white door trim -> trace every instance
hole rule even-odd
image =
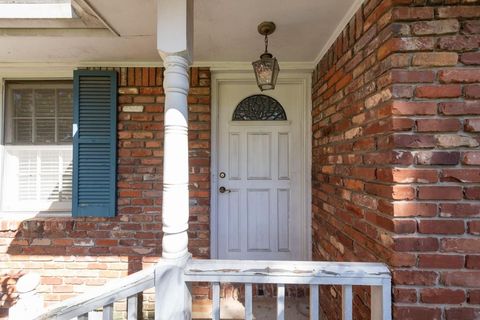
[[[218,100],[219,88],[222,83],[231,82],[237,82],[256,81],[252,72],[218,72],[212,71],[211,78],[211,98],[211,182],[210,213],[210,259],[218,259],[218,177],[218,160],[219,140],[218,136],[219,130],[219,111]],[[311,122],[311,112],[312,108],[311,97],[311,72],[280,72],[277,82],[287,84],[301,84],[304,89],[304,107],[303,118],[304,150],[306,151],[303,157],[303,169],[306,183],[302,186],[305,197],[304,212],[302,224],[306,230],[304,239],[302,239],[302,248],[306,248],[303,254],[308,260],[312,259],[311,218],[311,174],[312,150],[311,143],[312,139]]]

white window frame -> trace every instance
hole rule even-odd
[[[5,126],[6,82],[13,81],[49,81],[53,80],[58,81],[73,81],[73,71],[77,68],[73,65],[49,65],[48,63],[42,64],[27,64],[19,66],[13,62],[10,66],[2,65],[0,68],[0,177],[4,177],[5,144],[4,146],[5,136],[4,138]],[[20,220],[38,217],[54,217],[58,218],[63,217],[71,217],[71,210],[48,211],[36,210],[13,211],[3,210],[0,202],[0,220]],[[3,187],[0,183],[0,201],[3,193],[1,189]]]

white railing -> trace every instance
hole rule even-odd
[[[113,303],[118,300],[127,298],[127,312],[129,320],[137,319],[137,294],[155,286],[155,319],[191,319],[191,299],[188,293],[182,297],[177,294],[184,291],[174,288],[182,285],[188,292],[188,284],[194,282],[212,282],[213,294],[212,319],[220,320],[220,283],[236,283],[245,285],[245,319],[253,319],[253,303],[252,284],[277,284],[277,319],[284,319],[285,293],[285,284],[310,285],[310,319],[319,319],[320,312],[319,301],[322,299],[319,294],[319,287],[323,285],[335,285],[342,286],[342,314],[344,320],[352,319],[352,286],[371,286],[371,320],[391,320],[391,278],[389,270],[384,264],[374,263],[337,262],[261,261],[207,260],[185,260],[173,264],[167,259],[162,259],[156,266],[112,282],[92,292],[69,299],[33,318],[37,320],[48,319],[70,319],[76,317],[83,320],[88,319],[88,312],[103,307],[103,320],[113,319]],[[181,306],[180,310],[174,306]]]

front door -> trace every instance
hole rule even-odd
[[[304,167],[305,145],[304,129],[305,101],[305,90],[301,83],[279,83],[275,90],[261,94],[253,81],[221,83],[218,88],[219,121],[217,189],[218,195],[218,255],[220,259],[306,260],[308,256],[306,245],[307,238],[305,201],[305,172]]]

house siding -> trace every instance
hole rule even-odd
[[[394,319],[476,319],[480,317],[478,244],[480,205],[479,187],[480,179],[479,124],[480,52],[480,7],[476,1],[371,1],[364,2],[319,64],[313,77],[313,161],[312,165],[313,233],[313,258],[320,260],[351,261],[379,261],[389,264],[393,275]],[[324,287],[322,294],[322,307],[327,319],[337,319],[341,316],[332,310],[340,307],[341,289]],[[369,292],[359,287],[355,292],[354,309],[359,319],[369,319]]]
[[[161,220],[162,190],[163,128],[164,95],[163,88],[163,68],[146,67],[142,68],[127,68],[95,68],[105,70],[118,70],[118,113],[117,202],[117,216],[113,218],[102,218],[38,217],[22,221],[14,218],[0,220],[0,251],[2,291],[0,306],[0,318],[7,316],[9,307],[12,302],[14,285],[20,273],[37,272],[43,277],[39,291],[48,304],[60,301],[112,280],[140,270],[156,262],[161,254],[162,225]],[[189,229],[189,251],[197,258],[210,258],[210,160],[211,118],[210,73],[208,68],[190,68],[189,119],[190,220]],[[152,301],[145,299],[146,311],[151,310]],[[123,303],[116,306],[120,312],[126,308]],[[195,289],[202,294],[201,287]]]

